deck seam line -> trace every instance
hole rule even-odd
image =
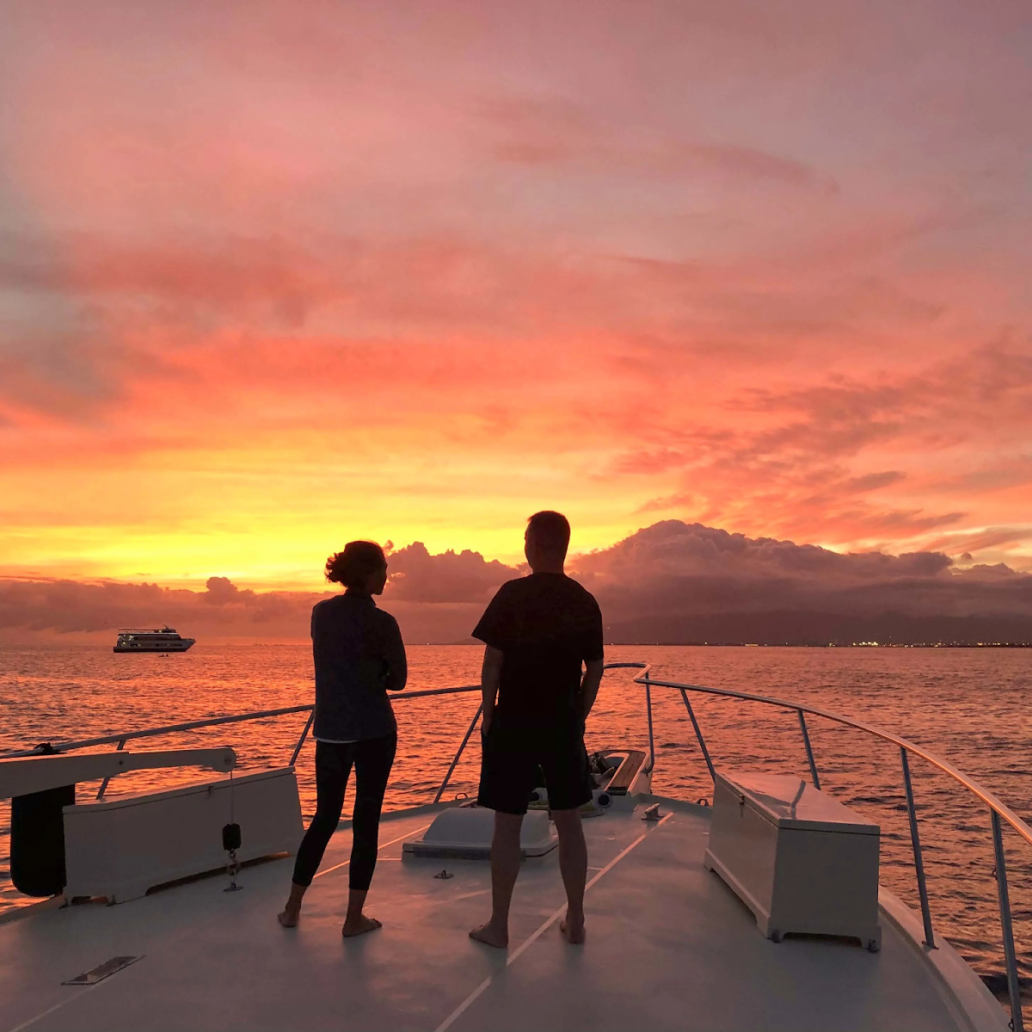
[[[403,840],[430,827],[431,822],[421,827],[413,830],[388,842],[378,845],[378,851]],[[350,864],[350,858],[343,862],[325,870],[317,872],[314,876],[313,880],[340,869]],[[17,1032],[17,1030],[12,1030],[12,1032]]]
[[[438,1025],[434,1032],[445,1032],[483,993],[490,985],[498,972],[496,971],[483,980],[457,1008]],[[557,910],[514,951],[507,957],[505,967],[511,966],[527,948],[545,933],[552,924],[564,915],[566,908],[565,904]],[[586,892],[652,833],[647,830],[626,847],[612,860],[586,883]],[[656,824],[657,829],[671,817],[673,813],[667,813]]]
[[[15,1027],[8,1029],[8,1032],[21,1032],[39,1021],[72,1002],[108,983],[110,979],[105,979],[91,986],[87,987],[63,1000]]]
[[[65,999],[60,1001],[49,1008],[29,1019],[21,1024],[7,1030],[7,1032],[22,1032],[34,1024],[70,1003],[82,998],[85,994],[94,991],[109,980],[105,979],[93,986],[88,987]],[[430,823],[418,828],[378,846],[378,851],[403,840],[428,828]],[[342,863],[323,871],[318,872],[314,877],[316,878],[349,865],[350,859]]]

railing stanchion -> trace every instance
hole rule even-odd
[[[812,781],[814,786],[817,790],[821,789],[820,782],[811,743],[809,737],[804,715],[802,709],[797,710],[800,727],[810,769]]]
[[[650,773],[654,767],[655,759],[655,754],[651,689],[648,672],[647,670],[644,676],[644,680],[646,691],[646,698],[648,729],[649,743],[649,759],[646,773]]]
[[[481,702],[467,731],[443,780],[433,801],[436,803],[440,801],[449,781],[474,730],[483,710],[483,702]]]
[[[100,786],[96,798],[97,800],[101,800],[104,796],[110,780],[110,777],[105,777]],[[125,745],[126,739],[122,737],[117,744],[116,751],[122,751]]]
[[[1023,1020],[1020,991],[1014,943],[1004,847],[1000,819],[996,811],[991,809],[991,818],[996,868],[996,876],[1003,941],[1012,1018],[1011,1025],[1013,1032],[1023,1032]]]
[[[699,725],[690,702],[688,698],[686,690],[681,688],[681,694],[691,720],[702,752],[712,780],[715,782],[715,769]]]
[[[920,839],[908,757],[906,748],[901,746],[901,757],[913,851],[925,936],[925,945],[932,949],[936,949],[930,912]]]
[[[305,742],[314,720],[315,713],[314,708],[309,715],[300,737],[290,759],[289,766],[295,766],[299,755]]]

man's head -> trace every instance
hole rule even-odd
[[[525,555],[533,572],[562,572],[571,534],[569,522],[562,514],[552,511],[540,511],[529,518],[525,536]]]

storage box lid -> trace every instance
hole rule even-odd
[[[881,827],[875,822],[851,810],[837,801],[814,788],[810,783],[794,776],[730,771],[717,771],[717,779],[765,819],[780,828],[835,831],[839,832],[878,835]]]
[[[119,809],[148,804],[160,800],[181,796],[221,793],[228,793],[231,787],[246,790],[247,786],[256,782],[293,775],[294,767],[287,767],[261,771],[237,777],[232,780],[228,777],[215,781],[197,781],[177,784],[157,791],[143,792],[99,800],[92,800],[63,807],[63,814],[77,813]]]

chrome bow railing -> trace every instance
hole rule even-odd
[[[314,704],[304,704],[196,720],[78,740],[41,743],[33,748],[0,753],[0,760],[68,752],[115,743],[117,750],[122,750],[128,741],[185,732],[240,722],[280,717],[297,713],[308,713],[309,717],[292,752],[289,765],[295,764],[309,734],[314,718]],[[472,685],[391,693],[392,701],[408,701],[421,698],[459,694],[480,691],[481,685]],[[439,802],[482,713],[482,703],[477,709],[435,796],[434,802]],[[642,663],[611,663],[605,665],[604,670],[644,667]],[[97,799],[104,796],[108,783],[105,779],[98,792]],[[652,740],[651,706],[649,702],[649,733]],[[650,770],[653,757],[650,753]]]
[[[108,744],[117,744],[117,749],[122,749],[127,741],[142,738],[159,736],[221,725],[314,711],[314,704],[298,705],[197,720],[133,731],[122,732],[94,738],[55,743],[47,742],[28,749],[0,753],[0,760],[65,752]],[[481,690],[479,685],[401,692],[391,696],[396,700],[462,693]],[[310,717],[294,751],[291,763],[295,760],[308,733],[312,721]]]
[[[815,788],[820,789],[819,773],[806,722],[807,714],[870,734],[899,748],[916,877],[924,930],[924,944],[930,949],[936,949],[908,754],[918,757],[952,778],[988,808],[994,852],[998,902],[1011,1014],[1011,1026],[1015,1032],[1023,1032],[1023,1019],[1002,828],[1003,823],[1008,824],[1027,844],[1032,845],[1032,828],[994,794],[933,752],[898,735],[862,721],[852,719],[808,704],[745,692],[656,679],[651,676],[651,664],[624,664],[639,667],[644,671],[633,680],[645,687],[649,724],[650,757],[655,755],[651,713],[651,690],[655,687],[679,691],[693,726],[700,749],[711,777],[715,779],[715,768],[701,728],[688,696],[689,691],[763,704],[796,712],[812,781]]]
[[[994,794],[930,750],[881,728],[808,704],[729,689],[715,688],[652,678],[651,665],[643,662],[607,663],[604,669],[638,669],[642,671],[633,681],[644,687],[649,748],[648,771],[653,769],[656,759],[652,697],[652,688],[672,689],[680,692],[710,776],[715,779],[715,765],[688,695],[689,691],[767,705],[796,712],[813,786],[821,789],[818,767],[806,724],[806,714],[864,732],[900,748],[901,766],[926,946],[936,950],[908,753],[915,755],[955,780],[989,809],[995,861],[996,882],[1013,1031],[1024,1031],[1002,829],[1005,822],[1028,844],[1032,846],[1032,829]],[[294,766],[308,736],[315,713],[312,703],[187,722],[67,742],[45,743],[34,748],[0,754],[0,760],[37,755],[59,753],[110,744],[121,750],[128,741],[259,719],[273,718],[298,713],[310,714],[292,753],[290,764]],[[480,703],[433,798],[439,803],[482,714]],[[399,701],[480,691],[480,685],[463,686],[392,693],[392,700]],[[99,789],[97,799],[103,796],[108,783],[106,778]]]

